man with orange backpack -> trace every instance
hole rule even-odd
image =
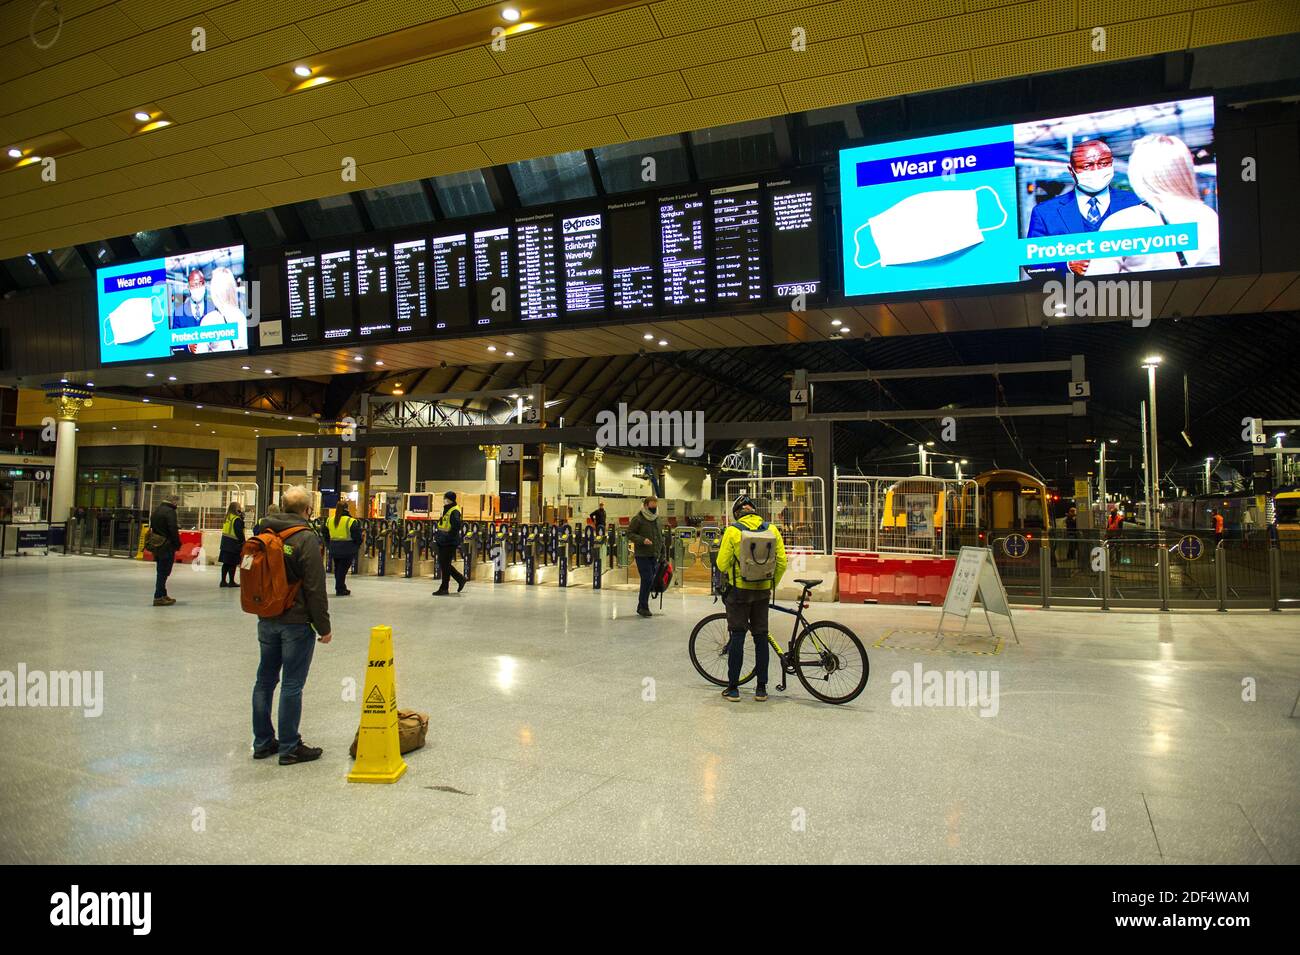
[[[245,543],[241,556],[241,604],[246,611],[257,614],[261,657],[252,697],[255,760],[278,754],[281,766],[318,760],[323,749],[305,745],[299,733],[303,689],[311,663],[316,640],[327,645],[332,637],[320,539],[308,523],[312,510],[312,494],[302,486],[292,486],[283,493],[280,512],[267,515],[259,525],[259,533]],[[278,712],[278,739],[270,717],[274,692],[284,673]]]

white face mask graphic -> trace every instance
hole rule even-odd
[[[1107,188],[1113,179],[1113,168],[1090,170],[1076,173],[1078,188],[1090,195],[1098,193]]]
[[[942,257],[981,243],[985,232],[993,231],[1005,225],[1008,217],[996,190],[986,184],[971,190],[941,190],[918,193],[907,197],[870,219],[854,233],[854,264],[862,270],[878,265],[886,266],[921,262]],[[1003,217],[997,224],[981,228],[978,221],[978,192],[985,189],[993,194]],[[864,264],[860,232],[869,228],[880,259]]]
[[[199,303],[203,300],[204,294],[204,286],[190,287],[190,294],[194,303]]]
[[[109,346],[126,344],[140,340],[152,333],[162,319],[155,320],[155,299],[151,297],[133,297],[125,300],[105,318],[102,332],[104,345]]]

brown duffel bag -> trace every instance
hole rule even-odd
[[[398,710],[399,724],[399,745],[400,753],[404,754],[424,747],[428,728],[429,718],[428,714],[412,710]],[[356,756],[359,734],[359,729],[349,749],[350,756],[355,760]]]

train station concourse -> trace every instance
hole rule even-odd
[[[1300,6],[1291,0],[534,0],[295,0],[9,0],[0,24],[0,862],[73,867],[32,910],[52,925],[101,925],[117,867],[403,863],[1092,865],[1101,883],[1063,904],[1026,869],[1005,884],[1089,928],[1148,924],[1250,926],[1246,869],[1131,874],[1117,867],[1300,864]],[[187,878],[145,869],[162,920]]]

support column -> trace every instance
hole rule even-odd
[[[89,391],[75,388],[63,388],[46,394],[46,400],[56,404],[55,460],[49,516],[50,524],[61,524],[68,520],[74,504],[76,480],[76,423],[82,409],[94,405]]]

